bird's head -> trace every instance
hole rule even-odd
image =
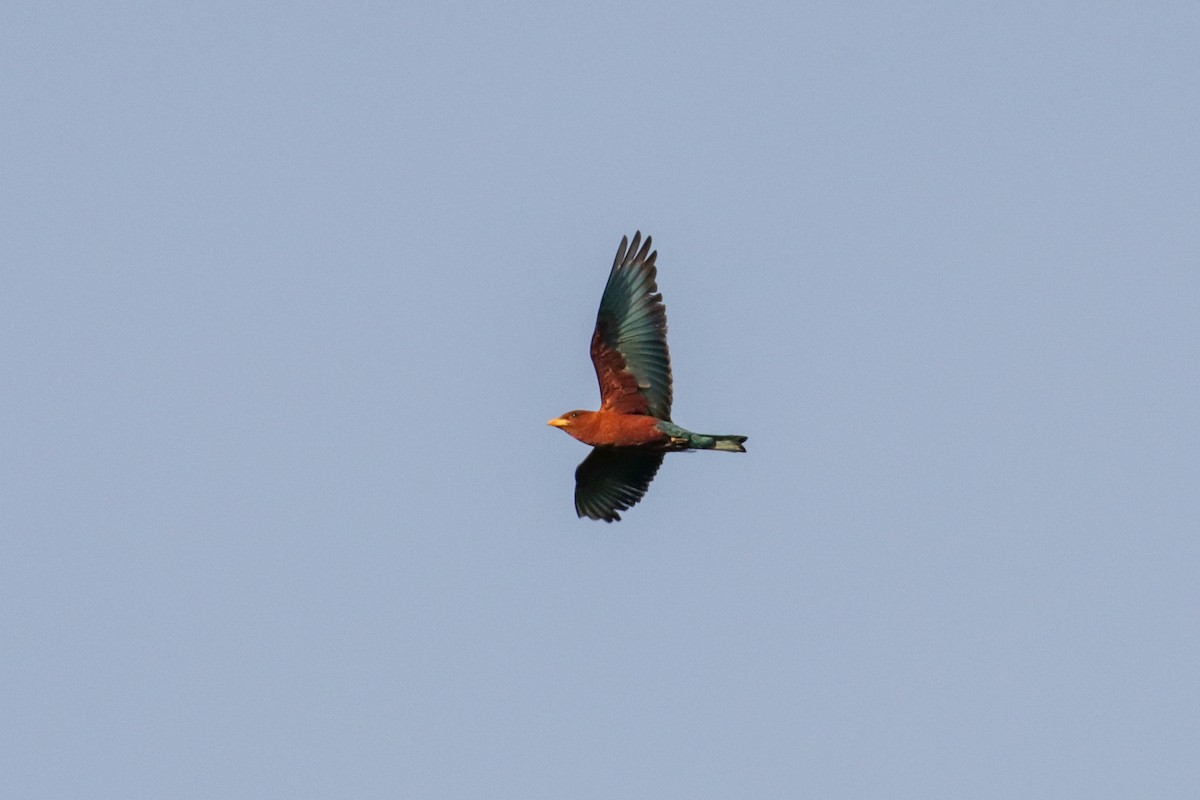
[[[591,420],[596,412],[581,410],[575,410],[563,414],[559,417],[549,420],[547,424],[561,429],[577,438],[580,428],[585,428]]]

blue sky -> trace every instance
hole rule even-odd
[[[1200,10],[1192,3],[1013,3],[998,7],[945,3],[602,5],[573,9],[524,4],[9,4],[1,13],[0,354],[7,379],[0,395],[0,771],[12,796],[53,798],[608,797],[1192,797],[1200,779],[1200,589],[1200,321]],[[598,401],[586,345],[616,244],[637,229],[654,236],[670,327],[677,422],[697,430],[749,434],[748,453],[669,456],[645,501],[614,526],[575,519],[572,471],[587,451],[544,421]]]

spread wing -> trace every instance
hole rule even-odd
[[[663,461],[664,451],[595,447],[576,470],[575,506],[578,516],[609,522],[621,520],[617,512],[629,509],[641,500]]]
[[[591,344],[591,356],[598,376],[603,410],[634,414],[648,414],[669,421],[672,401],[672,380],[666,336],[667,328],[665,308],[656,285],[656,252],[652,252],[650,236],[639,248],[641,237],[638,231],[630,243],[623,237],[602,297]]]

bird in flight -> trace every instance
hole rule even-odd
[[[578,516],[611,522],[642,499],[668,451],[701,450],[744,452],[747,436],[696,434],[671,422],[672,378],[666,337],[667,327],[665,308],[656,285],[656,252],[651,250],[651,236],[641,243],[641,233],[636,232],[631,243],[623,236],[600,303],[590,349],[601,392],[601,408],[597,411],[573,410],[547,422],[594,448],[576,470],[575,506]]]

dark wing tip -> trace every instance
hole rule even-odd
[[[640,230],[635,232],[631,241],[623,235],[614,260],[613,266],[614,270],[623,265],[632,266],[642,262],[649,266],[653,267],[658,252],[652,250],[653,238],[647,235],[643,243]]]
[[[626,253],[628,252],[629,244],[627,237],[623,235],[614,260],[613,267],[614,270],[625,261]],[[636,235],[634,247],[636,247]]]
[[[652,246],[652,236],[647,236],[644,243],[641,248],[637,253],[635,261],[641,261],[652,267],[657,253],[651,252]]]

